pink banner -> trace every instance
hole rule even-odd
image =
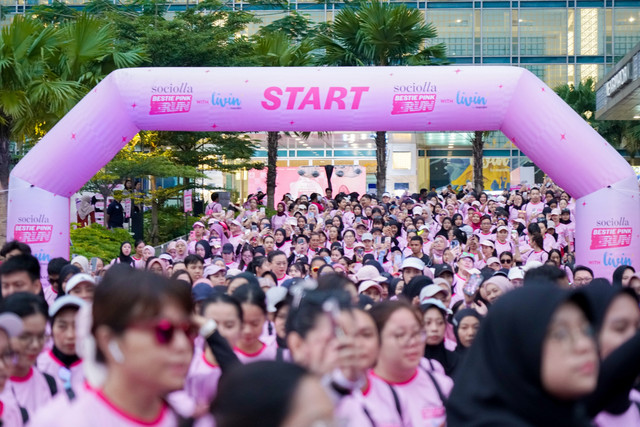
[[[185,190],[184,193],[184,212],[189,212],[193,211],[192,194],[192,190]]]
[[[328,185],[325,169],[321,167],[277,167],[276,189],[274,199],[277,202],[282,200],[284,194],[290,193],[294,199],[302,195],[309,195],[315,192],[323,196]],[[364,195],[366,191],[366,175],[364,167],[355,166],[337,166],[331,179],[334,194],[341,192],[349,193],[354,191]],[[248,193],[266,192],[266,168],[262,170],[250,170],[248,174]],[[359,174],[355,174],[354,170],[360,170]]]

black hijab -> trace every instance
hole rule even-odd
[[[488,313],[459,371],[447,405],[447,424],[452,427],[463,426],[550,426],[554,425],[571,426],[589,426],[590,422],[584,413],[583,407],[575,401],[562,401],[548,394],[544,388],[541,380],[542,348],[552,316],[559,306],[568,301],[575,302],[591,318],[585,296],[548,286],[534,286],[517,289],[501,297]]]
[[[454,334],[457,342],[458,343],[456,347],[455,351],[458,355],[463,356],[467,354],[468,348],[463,346],[460,341],[458,333],[459,326],[463,319],[467,317],[475,317],[478,321],[482,322],[482,316],[474,309],[465,308],[458,311],[453,317],[452,321]]]
[[[129,244],[131,247],[132,252],[133,250],[133,244],[132,246],[130,242],[123,242],[120,247],[120,252],[118,258],[117,258],[119,263],[126,264],[131,265],[129,266],[134,266],[134,260],[130,257],[131,251],[129,255],[125,256],[122,249],[125,244]]]
[[[425,344],[424,356],[428,359],[438,361],[443,367],[447,376],[452,376],[457,366],[459,359],[459,355],[452,351],[446,349],[444,343],[444,336],[443,339],[438,345],[433,345]],[[445,323],[447,322],[447,313],[445,312],[439,307],[433,304],[421,304],[421,310],[423,314],[428,310],[435,307],[443,316]]]
[[[287,242],[288,240],[286,231],[282,228],[278,228],[274,233],[274,238],[275,246],[279,249],[284,246]],[[283,239],[281,243],[278,243],[277,239],[275,239],[275,233],[277,232],[279,231],[282,233],[283,237]]]
[[[638,298],[634,290],[630,288],[616,287],[611,286],[606,279],[596,278],[586,286],[580,289],[586,296],[589,302],[594,318],[593,324],[597,337],[601,330],[605,319],[610,306],[617,297],[624,294],[631,296],[636,303],[638,303]],[[628,409],[631,404],[629,397],[632,385],[630,381],[627,387],[618,388],[616,393],[607,393],[606,404],[604,410],[615,415],[621,415]],[[586,400],[591,404],[593,399],[598,399],[597,393],[593,393],[595,394]],[[606,366],[608,357],[603,362],[603,368]],[[630,377],[635,378],[631,373]]]
[[[206,260],[210,259],[212,255],[211,248],[211,247],[208,241],[204,240],[201,240],[196,243],[196,248],[197,246],[197,245],[201,245],[204,249],[205,254],[203,258]]]

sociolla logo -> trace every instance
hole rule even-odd
[[[152,93],[171,94],[180,94],[193,93],[193,89],[186,81],[181,83],[175,84],[171,83],[162,85],[156,85],[151,87]]]

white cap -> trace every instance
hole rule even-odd
[[[241,273],[242,271],[238,269],[229,269],[228,271],[227,269],[226,277],[234,277]]]
[[[420,206],[415,206],[412,211],[414,215],[422,215],[423,211],[423,208]]]
[[[84,273],[80,273],[75,275],[70,278],[66,285],[65,292],[67,294],[74,288],[78,285],[82,283],[90,283],[95,286],[97,285],[96,281],[91,275]]]
[[[164,260],[169,261],[173,261],[173,259],[170,254],[164,253],[160,255],[159,254],[158,258]]]
[[[367,232],[362,235],[362,241],[369,240],[373,240],[373,236],[372,234]]]
[[[420,291],[419,298],[421,304],[430,299],[438,293],[440,292],[447,293],[447,291],[441,288],[439,285],[435,284],[431,284],[431,285],[426,286]]]
[[[23,327],[23,322],[19,316],[11,312],[0,313],[0,329],[4,329],[9,337],[16,337],[22,333]]]
[[[380,286],[378,282],[371,280],[366,280],[359,284],[358,291],[359,294],[371,288],[376,288],[382,294],[383,290],[381,286]]]
[[[524,271],[527,272],[531,270],[539,267],[543,265],[541,262],[533,260],[530,261],[529,260],[523,268]]]
[[[192,227],[195,228],[197,226],[199,226],[205,228],[205,224],[204,223],[200,221],[196,221],[193,225]]]
[[[450,293],[451,289],[451,286],[447,280],[443,278],[439,277],[433,279],[434,285],[439,285],[437,286],[444,285],[448,287]]]
[[[204,277],[209,277],[207,276],[213,275],[221,271],[226,270],[225,268],[220,266],[216,264],[211,264],[213,265],[210,265],[205,268],[203,273]]]
[[[401,268],[402,271],[406,268],[413,268],[422,271],[424,270],[425,266],[424,262],[420,259],[415,257],[407,257],[403,262]]]
[[[547,227],[547,229],[554,228],[552,229],[556,229],[556,225],[555,225],[554,221],[547,221],[546,225]]]
[[[482,245],[487,246],[493,248],[495,247],[494,243],[490,240],[486,239],[479,244]]]
[[[522,268],[520,267],[513,267],[509,270],[508,279],[512,281],[515,279],[524,279],[524,272]]]
[[[391,197],[390,193],[386,192],[384,193],[383,193],[382,197]]]
[[[425,300],[421,300],[421,306],[424,305],[431,305],[435,306],[440,309],[446,313],[451,314],[451,310],[446,307],[440,300],[433,298],[429,298]]]
[[[71,306],[75,307],[80,308],[88,304],[87,302],[83,300],[78,297],[71,295],[65,295],[56,299],[54,302],[49,308],[48,312],[50,317],[54,316],[63,308]]]
[[[374,281],[379,283],[387,281],[388,279],[381,275],[376,267],[372,265],[366,265],[359,269],[355,276],[358,282],[370,280]]]
[[[500,260],[496,257],[489,257],[491,258],[487,259],[486,265],[489,266],[494,263],[496,263],[500,265]]]
[[[480,270],[476,268],[472,268],[468,270],[468,272],[470,275],[477,274],[481,274]]]
[[[276,305],[281,302],[285,299],[288,293],[288,289],[280,286],[276,286],[271,288],[267,290],[266,295],[267,311],[271,313],[276,313]]]
[[[497,232],[505,230],[505,231],[509,231],[509,228],[508,227],[503,225],[504,226],[500,226],[497,228]]]
[[[554,208],[556,209],[552,209],[550,214],[553,215],[561,215],[561,210],[558,208]]]

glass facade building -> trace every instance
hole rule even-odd
[[[589,77],[598,82],[626,54],[640,41],[640,0],[577,0],[497,1],[442,0],[406,2],[401,3],[421,10],[426,21],[435,25],[439,37],[433,41],[446,43],[448,57],[452,63],[464,65],[505,65],[520,66],[530,70],[552,88],[565,83],[575,84]],[[430,185],[439,185],[449,176],[442,171],[459,170],[469,164],[471,155],[470,135],[466,133],[396,133],[389,133],[389,189],[402,188],[408,183],[412,191]],[[285,166],[320,165],[329,163],[366,165],[369,183],[375,182],[375,147],[372,133],[335,132],[327,136],[310,138],[307,142],[293,136],[281,139],[279,164]],[[528,159],[499,132],[494,132],[485,147],[485,156],[497,164],[507,164],[511,170],[528,163]],[[316,0],[291,0],[288,7],[317,22],[330,22],[345,4],[328,0],[323,3]],[[289,11],[238,1],[227,1],[227,7],[251,12],[262,21],[247,27],[247,34],[254,34],[259,28],[287,15]],[[39,0],[0,0],[0,4],[21,12]],[[256,160],[266,160],[266,137],[258,135],[261,147],[256,153]],[[170,11],[180,10],[195,1],[171,0]],[[68,4],[81,5],[82,0],[70,0]]]

